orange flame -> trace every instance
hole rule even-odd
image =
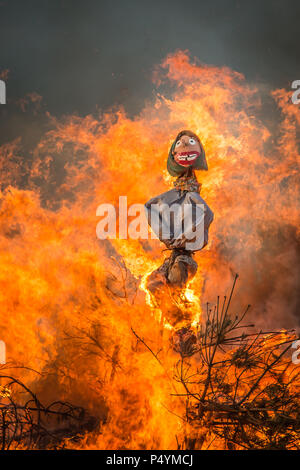
[[[233,309],[250,302],[255,305],[252,319],[258,326],[287,328],[295,326],[296,288],[299,272],[294,260],[297,254],[298,214],[295,198],[299,185],[298,173],[299,155],[296,133],[300,120],[299,107],[292,105],[288,94],[282,89],[262,98],[276,108],[279,124],[263,114],[264,107],[259,89],[248,85],[242,75],[229,69],[205,65],[191,59],[185,50],[170,55],[156,68],[153,76],[155,84],[166,88],[132,120],[122,108],[99,117],[68,116],[61,119],[49,117],[51,127],[33,151],[32,162],[22,158],[22,141],[18,140],[0,147],[2,183],[0,219],[0,275],[1,339],[5,341],[10,360],[41,371],[39,378],[29,370],[20,371],[44,399],[66,399],[87,408],[105,423],[98,433],[87,435],[82,445],[91,448],[176,449],[176,435],[182,431],[181,415],[184,409],[183,404],[170,396],[173,389],[172,370],[176,357],[168,342],[171,326],[164,319],[164,311],[155,306],[145,286],[146,276],[162,263],[162,244],[157,240],[113,240],[99,241],[96,237],[96,207],[102,203],[113,203],[117,208],[119,195],[126,195],[129,204],[146,202],[150,198],[171,188],[172,183],[165,170],[168,150],[177,132],[183,128],[190,128],[198,134],[206,150],[209,171],[197,175],[202,184],[202,195],[214,212],[215,219],[210,229],[210,244],[196,256],[199,267],[196,277],[184,292],[190,320],[195,327],[201,316],[202,302],[211,301],[228,289],[233,271],[241,274],[238,304],[233,303]],[[132,328],[152,350],[152,355],[132,333]],[[167,91],[170,83],[174,91]]]

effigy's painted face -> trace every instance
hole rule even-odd
[[[182,135],[176,142],[174,150],[174,159],[180,166],[187,167],[193,164],[200,155],[201,151],[200,143],[193,137],[186,135]]]

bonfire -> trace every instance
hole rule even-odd
[[[293,346],[298,339],[297,308],[299,226],[295,195],[299,188],[297,132],[300,120],[299,107],[293,105],[285,90],[275,90],[264,99],[277,111],[271,119],[262,103],[262,93],[237,72],[203,64],[182,51],[167,56],[154,72],[153,81],[158,90],[154,102],[147,103],[139,115],[132,120],[121,107],[101,115],[53,117],[48,115],[48,127],[30,153],[26,154],[21,139],[0,146],[1,178],[0,211],[0,279],[1,289],[0,338],[6,345],[6,363],[0,365],[0,444],[5,449],[300,449],[299,366],[292,359]],[[209,170],[201,175],[201,195],[215,213],[208,243],[195,257],[198,268],[194,276],[175,288],[167,285],[160,298],[149,289],[151,274],[163,264],[168,255],[159,239],[142,239],[127,238],[117,222],[115,239],[100,240],[97,236],[98,208],[102,203],[117,207],[120,196],[126,196],[128,207],[138,203],[142,205],[156,194],[162,194],[173,187],[167,171],[161,172],[177,129],[194,129],[205,149]],[[172,92],[161,91],[167,82],[172,84]],[[128,210],[128,227],[134,214]]]

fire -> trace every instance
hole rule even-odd
[[[20,376],[31,384],[44,400],[65,399],[89,409],[102,423],[100,430],[87,435],[80,445],[87,448],[176,449],[177,438],[183,430],[184,403],[171,395],[175,388],[171,373],[178,357],[170,346],[169,338],[175,327],[167,321],[164,308],[155,304],[146,288],[146,278],[163,260],[163,247],[158,240],[97,240],[95,232],[97,206],[102,203],[117,204],[120,195],[126,195],[129,204],[142,203],[173,186],[165,170],[167,154],[174,137],[181,128],[190,128],[199,135],[206,151],[209,170],[198,175],[205,200],[215,213],[208,246],[196,255],[199,273],[178,299],[190,323],[195,329],[201,319],[203,303],[229,290],[233,271],[241,274],[238,303],[233,302],[233,309],[250,302],[254,305],[251,320],[259,327],[287,329],[295,326],[297,280],[299,276],[296,260],[299,231],[295,195],[299,189],[299,153],[296,132],[300,122],[299,107],[292,104],[285,90],[275,90],[267,99],[279,108],[281,120],[271,126],[269,117],[263,114],[262,96],[256,87],[248,85],[242,75],[225,67],[219,68],[193,61],[185,50],[168,55],[153,73],[155,86],[170,83],[175,91],[156,95],[154,102],[146,104],[140,115],[131,120],[123,108],[98,116],[49,118],[49,128],[33,151],[32,161],[22,157],[22,140],[0,146],[2,184],[0,214],[0,276],[1,338],[5,341],[10,362],[28,369],[17,369]],[[151,348],[150,352],[133,334],[132,329]]]

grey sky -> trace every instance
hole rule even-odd
[[[77,111],[81,114],[93,112],[96,106],[103,108],[122,103],[129,113],[136,113],[141,109],[146,98],[151,96],[153,88],[150,77],[153,66],[158,63],[169,53],[178,49],[187,49],[204,62],[220,66],[226,65],[245,74],[248,81],[265,82],[275,87],[288,87],[293,80],[300,78],[299,21],[300,1],[264,0],[180,0],[84,0],[0,0],[0,69],[10,69],[8,88],[10,99],[16,99],[34,91],[41,95],[50,112],[56,115]]]

